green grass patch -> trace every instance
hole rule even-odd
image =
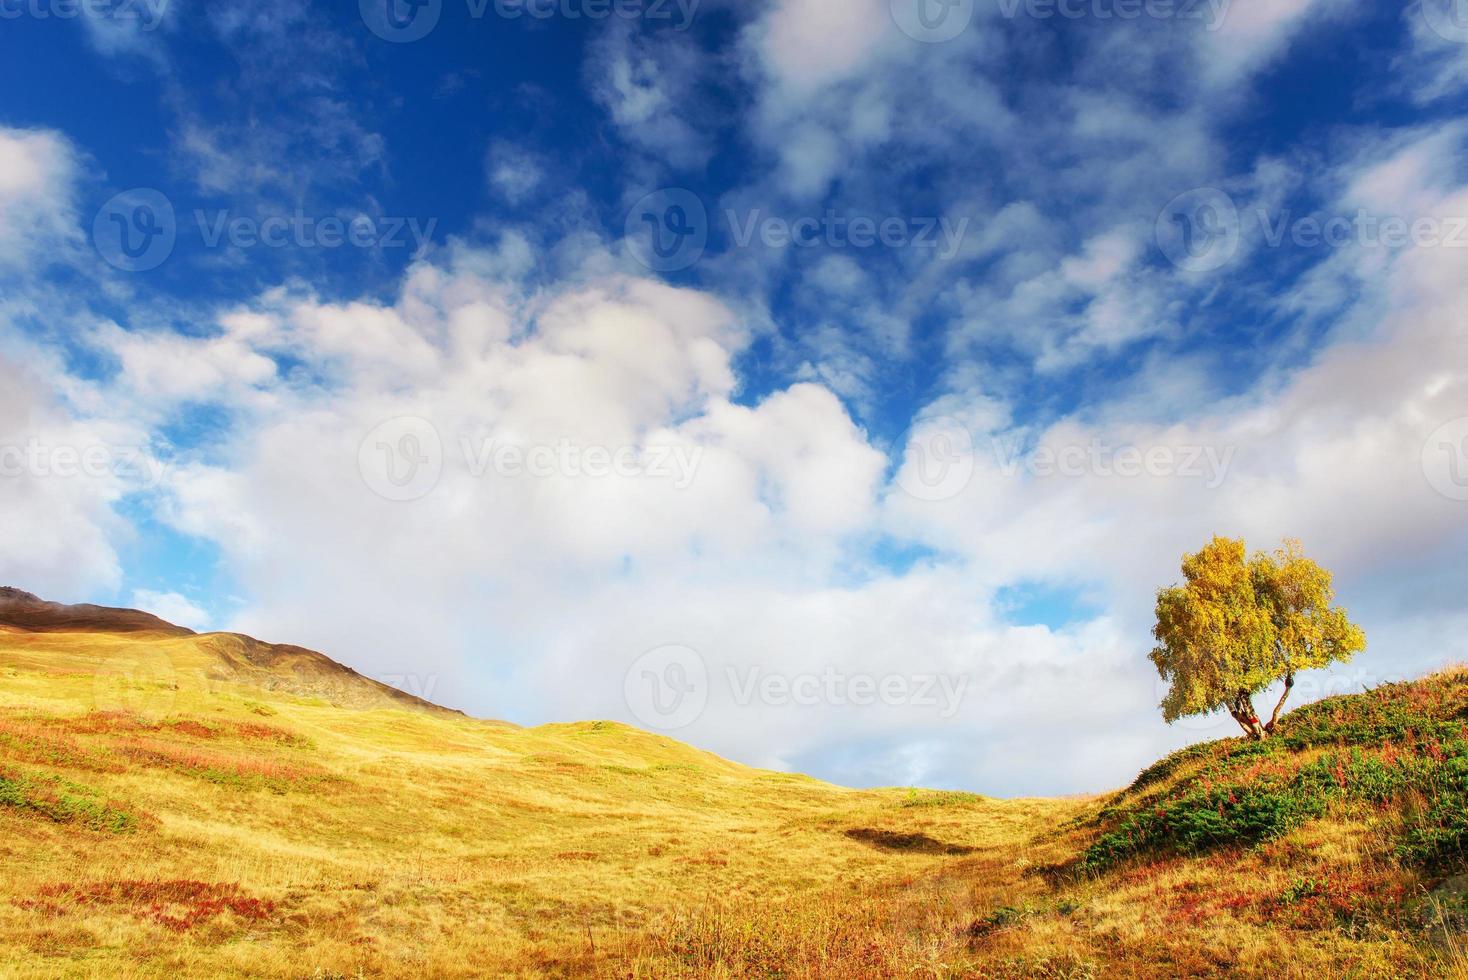
[[[1095,823],[1103,829],[1078,861],[1081,871],[1103,873],[1126,859],[1200,854],[1228,847],[1254,847],[1279,838],[1339,805],[1400,809],[1405,825],[1395,844],[1400,859],[1438,874],[1460,869],[1468,859],[1468,678],[1460,674],[1389,686],[1364,694],[1331,698],[1287,715],[1276,737],[1262,741],[1236,739],[1190,747],[1154,764],[1100,813]]]
[[[58,824],[77,824],[102,832],[127,833],[136,829],[139,823],[135,815],[108,802],[96,790],[56,777],[30,777],[11,771],[0,770],[0,805],[39,816]]]
[[[957,791],[936,791],[926,792],[913,790],[898,804],[902,808],[908,809],[917,808],[936,808],[975,805],[985,802],[985,798],[977,794]]]

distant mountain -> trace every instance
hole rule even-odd
[[[274,691],[322,698],[339,707],[361,708],[391,707],[456,715],[460,714],[364,676],[318,652],[297,646],[270,644],[241,634],[225,633],[199,634],[142,611],[85,604],[69,605],[47,601],[25,590],[0,586],[0,630],[36,635],[38,644],[41,636],[91,634],[100,637],[131,637],[160,641],[149,648],[190,674],[200,672],[209,680],[246,683]],[[67,644],[69,654],[83,657],[88,650],[105,653],[108,645]]]
[[[0,625],[6,625],[29,632],[43,633],[60,632],[107,632],[122,633],[157,632],[172,636],[194,635],[192,630],[174,625],[148,613],[136,610],[103,607],[88,604],[70,605],[46,601],[31,593],[12,587],[0,587]]]

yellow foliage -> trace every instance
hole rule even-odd
[[[1227,709],[1246,732],[1259,738],[1271,730],[1275,719],[1263,724],[1253,710],[1252,696],[1283,679],[1287,694],[1297,672],[1348,660],[1365,647],[1365,634],[1347,618],[1346,610],[1331,605],[1334,599],[1330,573],[1303,555],[1299,541],[1289,540],[1272,554],[1262,552],[1248,560],[1244,541],[1215,537],[1205,548],[1182,559],[1183,585],[1159,590],[1154,633],[1159,645],[1149,655],[1163,680],[1172,684],[1161,706],[1168,723],[1188,715]]]

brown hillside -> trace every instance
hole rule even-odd
[[[0,587],[0,630],[21,634],[11,640],[11,647],[33,650],[37,656],[54,662],[58,657],[76,660],[77,669],[91,671],[122,667],[124,662],[114,657],[118,636],[154,635],[146,667],[147,681],[173,686],[208,686],[211,682],[240,683],[299,696],[320,698],[337,707],[362,709],[393,707],[447,714],[460,714],[364,676],[318,652],[296,646],[272,644],[235,633],[199,634],[138,610],[50,602],[14,587]],[[128,645],[126,668],[129,673],[138,672],[135,649]]]

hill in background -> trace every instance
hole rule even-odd
[[[341,708],[399,707],[430,712],[459,714],[364,676],[322,654],[301,647],[266,643],[241,634],[223,633],[198,634],[142,611],[50,602],[13,587],[0,588],[0,629],[10,632],[8,646],[13,657],[29,649],[37,662],[53,666],[69,662],[79,669],[95,671],[104,686],[108,677],[121,681],[124,674],[170,679],[173,684],[205,689],[214,683],[236,683],[305,696],[318,696]],[[146,690],[147,684],[133,687],[136,694]]]
[[[369,680],[315,652],[228,634],[197,635],[137,611],[58,606],[12,589],[0,592],[0,975],[449,976],[518,975],[871,977],[1463,976],[1464,789],[1468,786],[1468,674],[1458,672],[1312,705],[1288,715],[1272,742],[1222,741],[1181,751],[1147,770],[1130,788],[1106,797],[1021,801],[904,789],[852,791],[795,775],[751,770],[668,739],[604,721],[525,728],[466,718]]]

